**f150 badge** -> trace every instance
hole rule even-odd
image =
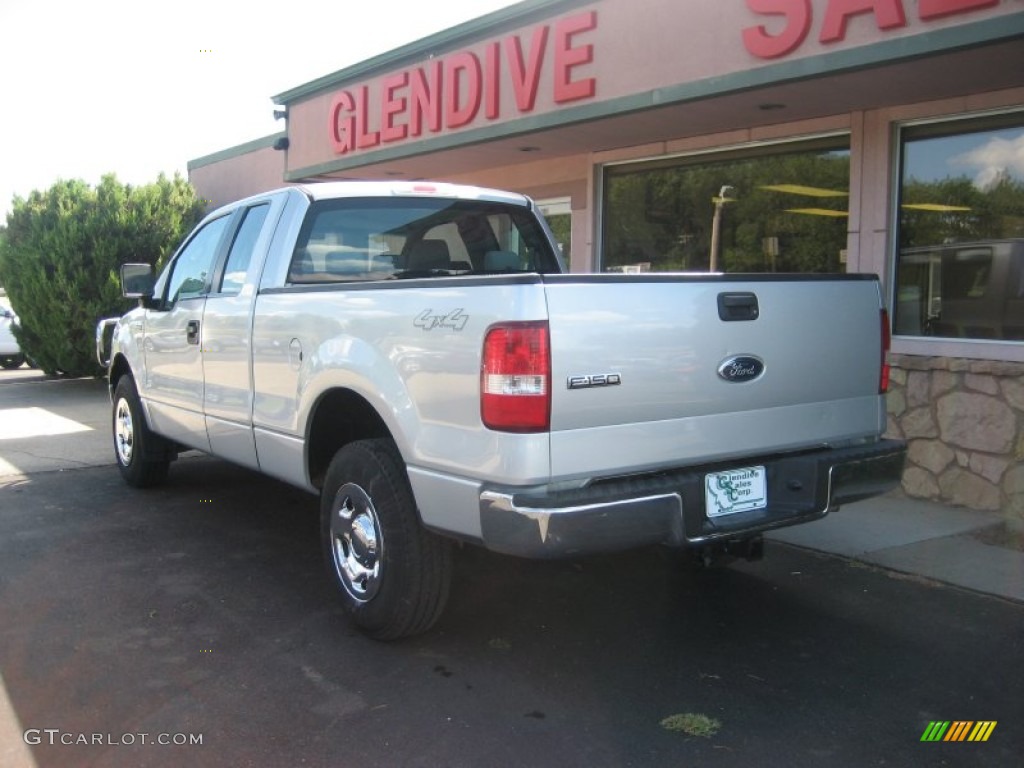
[[[567,382],[567,388],[571,390],[576,389],[613,386],[617,386],[621,384],[621,375],[617,373],[603,373],[599,374],[593,374],[569,376]]]
[[[761,376],[765,369],[764,362],[758,357],[751,355],[738,355],[726,359],[718,367],[718,375],[727,382],[736,383],[749,382]]]

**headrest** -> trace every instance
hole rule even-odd
[[[447,243],[442,240],[431,239],[418,241],[411,248],[408,254],[406,268],[411,271],[441,269],[450,269],[450,256]]]

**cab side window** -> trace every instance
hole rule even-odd
[[[245,213],[243,221],[239,227],[231,247],[218,292],[224,294],[237,294],[243,286],[248,268],[252,258],[255,246],[270,207],[268,203],[249,208]]]
[[[166,296],[168,304],[173,304],[182,299],[194,298],[207,293],[207,283],[213,267],[218,248],[231,216],[222,216],[206,225],[198,231],[179,254],[172,267]]]

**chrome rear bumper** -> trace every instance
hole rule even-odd
[[[704,511],[704,475],[731,467],[721,464],[682,469],[598,483],[574,491],[546,492],[488,489],[480,493],[480,516],[483,544],[493,551],[533,558],[553,558],[622,550],[660,543],[680,547],[695,546],[756,535],[760,532],[819,519],[840,505],[884,493],[899,485],[906,452],[904,441],[882,440],[876,443],[848,448],[819,450],[790,455],[746,459],[733,466],[764,465],[767,473],[768,507],[712,519]]]

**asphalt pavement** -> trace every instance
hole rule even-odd
[[[1024,528],[1016,527],[1001,513],[978,511],[919,500],[894,494],[850,505],[818,522],[771,533],[768,539],[816,551],[851,558],[864,563],[1024,603]],[[15,475],[113,464],[109,432],[110,408],[104,381],[93,379],[64,380],[47,377],[29,368],[0,372],[0,482]]]
[[[849,506],[818,522],[772,534],[765,560],[704,572],[675,572],[655,550],[558,562],[532,562],[465,548],[458,552],[452,600],[435,630],[393,645],[369,641],[354,630],[338,607],[322,569],[317,538],[316,499],[284,484],[194,453],[174,464],[166,487],[143,492],[126,487],[112,464],[104,382],[52,380],[24,369],[0,374],[0,764],[6,767],[155,765],[666,766],[1019,765],[1024,747],[1024,559],[1000,517],[890,497]],[[996,722],[985,743],[922,742],[933,722]]]

